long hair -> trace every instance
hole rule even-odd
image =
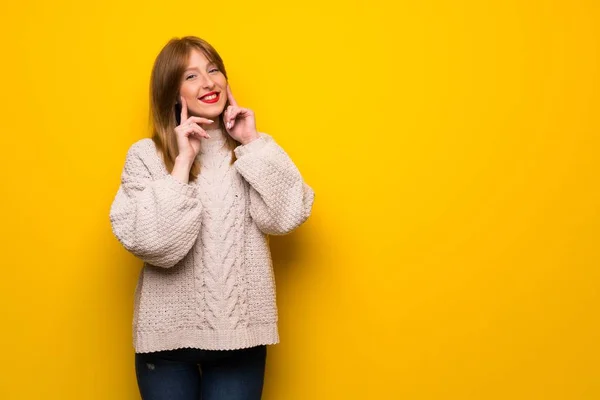
[[[179,39],[173,38],[165,45],[156,58],[151,74],[150,93],[150,118],[152,133],[152,138],[162,156],[166,168],[171,174],[178,152],[177,143],[174,130],[176,126],[175,105],[178,99],[179,90],[183,80],[183,75],[187,67],[190,55],[194,49],[203,53],[209,61],[214,63],[227,79],[226,69],[220,56],[210,44],[202,39],[192,36],[186,36]],[[189,178],[190,182],[196,179],[200,171],[200,163],[197,157],[191,168]],[[239,144],[227,134],[227,147],[231,150],[231,162],[235,162],[235,155],[233,149]],[[222,113],[219,117],[219,121],[222,126]],[[229,106],[227,101],[224,110]]]

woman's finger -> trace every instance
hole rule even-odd
[[[225,117],[227,123],[231,117],[232,111],[234,110],[234,106],[229,105],[226,109],[225,112]]]
[[[197,124],[193,123],[195,124],[191,124],[191,128],[194,133],[199,137],[209,139],[210,137],[207,132],[203,129]]]
[[[193,117],[189,117],[185,122],[189,124],[193,123],[200,124],[210,124],[214,123],[214,121],[210,119],[200,117],[192,116]]]
[[[184,136],[189,137],[193,135],[204,138],[210,138],[210,135],[203,129],[197,124],[196,123],[186,124],[179,125],[178,129],[180,130],[181,134],[186,135]]]
[[[226,124],[226,125],[228,129],[230,129],[235,125],[236,119],[240,116],[246,116],[249,112],[249,110],[244,108],[238,107],[231,107],[231,112],[230,110],[228,120]]]
[[[237,116],[239,113],[239,107],[235,106],[229,106],[226,111],[226,124],[228,127],[233,125],[233,121],[237,118]]]
[[[223,115],[223,121],[225,125],[226,128],[228,128],[229,124],[230,117],[230,113],[232,106],[229,106],[224,110]]]
[[[181,110],[180,121],[182,121],[182,122],[188,119],[188,115],[187,104],[183,96],[180,97],[181,103]]]
[[[226,90],[227,90],[227,95],[230,106],[231,105],[235,107],[239,106],[238,105],[233,95],[230,87],[228,83]]]

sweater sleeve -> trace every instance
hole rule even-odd
[[[282,235],[291,232],[303,223],[310,215],[315,195],[313,190],[304,182],[298,169],[284,150],[268,135],[261,132],[260,137],[245,145],[239,146],[234,150],[237,158],[235,165],[238,171],[250,185],[250,214],[260,230],[265,234],[276,235]]]
[[[147,164],[151,156],[156,157],[155,150],[136,142],[129,150],[121,177],[121,183],[110,209],[110,219],[113,232],[119,241],[128,251],[149,264],[160,267],[169,268],[177,264],[191,249],[200,231],[201,213],[201,204],[196,194],[196,187],[179,181],[168,174],[163,179],[153,179]]]

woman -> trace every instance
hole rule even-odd
[[[227,400],[260,399],[263,385],[267,345],[279,343],[274,278],[267,235],[281,235],[291,232],[309,217],[315,193],[304,181],[293,162],[271,136],[256,131],[254,112],[237,104],[230,90],[222,59],[210,44],[195,36],[171,40],[158,55],[152,71],[150,94],[154,137],[135,142],[128,151],[119,189],[110,210],[110,218],[114,234],[126,249],[145,262],[136,289],[133,327],[137,381],[144,400],[180,399]]]

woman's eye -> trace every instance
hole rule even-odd
[[[210,73],[214,72],[218,72],[219,70],[216,68],[211,69],[209,71]]]
[[[192,79],[193,78],[197,76],[193,74],[186,76],[186,80]]]

